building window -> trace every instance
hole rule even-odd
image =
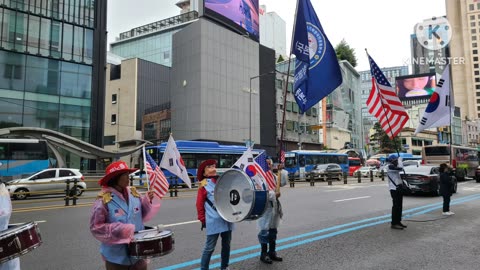
[[[116,114],[112,114],[111,117],[111,124],[114,125],[116,124],[117,119],[117,115]]]
[[[117,102],[117,94],[112,94],[112,104],[116,104]]]
[[[477,39],[477,37],[476,36],[472,36],[471,40],[472,38],[472,41],[476,41]]]
[[[474,9],[474,5],[473,4],[469,4],[469,11],[473,11]]]
[[[476,34],[476,29],[471,29],[471,34]]]
[[[471,52],[476,55],[477,53],[478,55],[478,50],[476,49],[475,49]]]
[[[110,80],[116,80],[121,78],[121,65],[112,65],[114,64],[110,65]]]
[[[283,87],[282,88],[283,84],[283,81],[280,79],[276,79],[276,88],[278,89],[282,89]]]
[[[104,145],[115,145],[116,137],[117,136],[114,135],[110,136],[104,136]]]
[[[292,108],[293,102],[287,102],[286,107],[286,111],[292,111]]]

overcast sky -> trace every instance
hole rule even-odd
[[[367,48],[370,54],[380,67],[387,67],[404,65],[410,58],[410,47],[409,40],[415,24],[431,17],[438,17],[446,15],[445,0],[311,0],[317,14],[327,36],[334,47],[343,39],[355,50],[358,61],[357,71],[369,70],[368,61],[364,50]],[[108,22],[107,26],[109,43],[115,40],[121,32],[127,31],[133,28],[179,14],[180,10],[175,4],[179,0],[108,0]],[[267,5],[267,12],[275,12],[286,21],[287,50],[289,50],[294,18],[296,0],[260,0],[260,5]]]

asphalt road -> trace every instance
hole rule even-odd
[[[480,184],[470,181],[459,184],[458,193],[453,196],[451,210],[457,214],[447,218],[441,215],[441,197],[421,196],[407,196],[404,200],[404,219],[409,228],[401,231],[393,230],[389,227],[391,203],[386,181],[355,183],[345,185],[335,181],[331,187],[324,183],[317,183],[314,187],[304,184],[283,188],[281,200],[285,215],[279,230],[278,253],[285,261],[266,266],[258,260],[259,248],[255,221],[238,222],[233,235],[230,269],[479,269],[477,260],[480,254],[478,239],[480,220]],[[98,252],[99,244],[89,233],[90,199],[86,199],[77,207],[29,211],[20,209],[15,203],[11,223],[20,223],[34,220],[38,221],[44,244],[21,257],[22,270],[53,269],[103,269],[103,263]],[[183,192],[178,199],[164,199],[161,211],[149,224],[162,224],[175,233],[175,249],[171,254],[151,260],[150,269],[198,269],[205,236],[196,220],[195,192]],[[211,260],[211,268],[219,268],[219,244]]]

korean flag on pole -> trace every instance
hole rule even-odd
[[[177,176],[191,189],[191,181],[189,177],[183,160],[178,150],[175,142],[172,136],[170,135],[167,145],[160,163],[160,167],[165,169],[169,171],[173,174]]]
[[[438,82],[435,91],[432,95],[418,126],[414,134],[416,134],[426,129],[431,128],[445,126],[450,125],[451,121],[451,111],[454,107],[453,98],[451,94],[450,83],[450,66],[447,64],[441,78]]]

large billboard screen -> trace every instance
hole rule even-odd
[[[233,29],[241,34],[247,35],[252,39],[258,42],[259,40],[259,0],[204,0],[204,14],[210,18],[214,19]]]
[[[435,74],[433,73],[431,74],[422,74],[396,77],[396,91],[398,96],[400,100],[414,100],[425,99],[427,103],[430,97],[435,90],[436,84]]]

